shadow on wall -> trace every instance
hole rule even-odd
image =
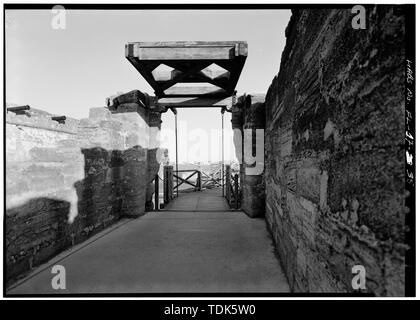
[[[41,110],[31,109],[23,114],[15,114],[9,111],[6,115],[6,233],[6,286],[34,267],[46,261],[61,251],[88,238],[122,217],[137,217],[145,213],[145,207],[151,208],[154,189],[153,180],[159,168],[161,151],[159,147],[158,135],[161,121],[160,116],[162,111],[158,106],[152,105],[148,96],[137,90],[134,90],[114,98],[109,106],[90,109],[88,118],[79,120],[68,118],[63,124],[52,120],[52,115]]]
[[[330,10],[294,10],[286,32],[287,39],[281,62],[280,71],[273,81],[267,93],[266,104],[266,140],[265,147],[266,218],[293,292],[353,292],[357,290],[378,296],[404,296],[406,280],[405,208],[404,101],[404,79],[405,17],[400,7],[379,5],[366,9],[367,28],[363,32],[352,28],[353,15],[350,9]],[[356,283],[355,272],[360,266],[364,269],[365,283]]]
[[[58,252],[62,248],[67,247],[71,244],[62,242],[66,239],[69,239],[66,234],[71,225],[67,223],[67,217],[69,214],[70,204],[68,201],[64,201],[48,198],[37,198],[27,201],[24,205],[7,210],[5,225],[6,227],[6,241],[5,245],[6,259],[6,285],[10,285],[12,279],[44,261]]]
[[[33,198],[18,206],[7,209],[5,221],[6,231],[6,286],[9,286],[33,268],[45,262],[57,254],[75,244],[83,241],[112,224],[121,217],[137,217],[145,213],[146,197],[146,189],[152,180],[148,179],[148,150],[139,146],[135,146],[126,150],[108,150],[98,147],[81,149],[84,159],[84,179],[76,181],[73,185],[77,195],[77,214],[72,223],[69,218],[72,204],[68,201],[51,196]],[[60,177],[49,177],[53,180]]]

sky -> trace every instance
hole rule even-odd
[[[90,108],[105,106],[105,98],[111,95],[136,89],[153,95],[152,89],[125,57],[125,43],[140,41],[248,41],[248,57],[236,88],[238,96],[247,93],[266,93],[272,80],[279,70],[282,51],[285,45],[285,30],[291,15],[290,10],[106,10],[66,10],[64,29],[52,29],[52,21],[57,14],[49,10],[6,10],[6,101],[47,111],[51,113],[80,119],[88,116]],[[220,109],[178,109],[178,147],[179,161],[221,161],[221,116]],[[230,127],[230,114],[226,114],[224,119],[225,133],[225,160],[235,160]],[[169,158],[174,161],[175,149],[174,134],[166,134],[167,139],[162,140],[162,146],[169,148]],[[174,116],[170,111],[162,115],[162,129],[171,132],[174,127]]]

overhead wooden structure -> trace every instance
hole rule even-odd
[[[243,41],[228,41],[206,42],[200,41],[198,42],[135,42],[126,44],[126,57],[153,88],[159,104],[169,107],[221,107],[231,104],[231,98],[235,93],[235,88],[247,57],[247,43]]]

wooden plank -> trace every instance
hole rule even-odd
[[[236,56],[247,56],[248,52],[247,47],[247,43],[243,41],[219,41],[211,42],[195,41],[184,42],[134,42],[126,44],[126,57],[136,57],[142,60],[170,60],[172,55],[174,60],[185,59],[185,60],[198,59],[232,59]]]
[[[181,98],[177,97],[175,98],[160,98],[157,102],[159,105],[171,108],[171,107],[182,108],[218,107],[222,107],[224,106],[228,107],[232,105],[232,97],[228,97],[223,99],[215,98],[191,98],[185,97]]]
[[[159,211],[159,176],[157,175],[156,174],[154,182],[155,188],[155,206],[154,210],[157,211]]]
[[[235,55],[238,56],[247,56],[248,54],[248,46],[246,42],[237,42],[235,46]]]
[[[143,77],[155,91],[156,96],[157,95],[161,95],[164,93],[161,91],[159,91],[159,87],[152,75],[148,66],[144,64],[140,63],[138,59],[130,57],[126,57],[132,64],[136,69]]]
[[[156,82],[162,82],[172,80],[176,77],[176,75],[180,73],[178,70],[174,70],[170,71],[153,71],[152,74]]]
[[[239,209],[239,178],[238,174],[235,174],[234,178],[235,192],[234,191],[235,197],[234,195],[235,201],[235,208],[238,209]]]
[[[203,175],[208,179],[203,181],[206,183],[208,183],[213,182],[215,185],[220,186],[220,182],[215,179],[212,177],[211,177],[204,172],[203,173],[202,171]]]
[[[245,62],[245,58],[239,58],[235,59],[232,63],[229,70],[231,73],[230,80],[229,84],[226,91],[230,92],[234,90],[238,81],[243,68]]]
[[[140,47],[135,50],[136,57],[140,60],[215,60],[222,60],[233,59],[235,56],[235,52],[234,48],[228,47],[193,47],[185,48],[169,47],[149,48],[147,47],[145,48]]]
[[[164,178],[163,182],[164,190],[164,203],[167,204],[172,200],[173,196],[173,166],[164,166]]]
[[[196,171],[195,171],[186,178],[182,178],[176,174],[173,174],[174,177],[180,180],[181,180],[181,182],[177,184],[174,188],[176,188],[183,184],[184,183],[188,184],[194,187],[194,188],[197,186],[192,183],[193,182],[188,181],[189,177],[190,178],[198,172]]]
[[[226,175],[226,196],[229,206],[231,202],[231,192],[230,188],[231,182],[230,180],[231,176],[230,165],[225,165]]]
[[[163,91],[178,82],[195,83],[201,83],[206,82],[219,87],[228,91],[229,96],[233,90],[227,90],[230,86],[229,82],[230,80],[230,73],[227,71],[225,71],[214,79],[211,78],[204,74],[202,70],[208,68],[214,62],[210,61],[167,61],[165,64],[175,69],[171,74],[171,80],[166,81],[158,82],[158,84]]]
[[[136,45],[140,47],[207,47],[234,46],[238,44],[242,46],[247,46],[247,41],[158,41],[156,42],[131,42],[127,44],[132,45]]]
[[[174,78],[166,82],[157,84],[162,92],[167,89],[176,84],[176,83],[183,82],[183,80],[192,75],[196,75],[199,72],[204,68],[208,66],[210,64],[207,62],[196,62],[196,63],[192,65],[188,68],[182,67],[184,68],[180,70],[176,70],[179,71],[174,73]]]
[[[222,77],[213,79],[208,77],[200,72],[195,74],[187,76],[188,75],[181,75],[177,77],[173,77],[169,80],[163,81],[156,81],[160,89],[164,90],[174,85],[179,82],[186,83],[207,83],[216,86],[225,90],[227,94],[231,95],[232,91],[228,92],[228,90],[230,85],[229,78],[224,78]],[[164,77],[159,78],[164,80]],[[179,71],[178,74],[182,74]],[[155,79],[156,80],[156,76]]]
[[[164,97],[184,97],[207,96],[215,96],[226,97],[226,91],[220,88],[213,86],[188,87],[187,86],[183,87],[179,86],[180,87],[171,87],[164,91]]]
[[[228,80],[230,75],[229,71],[214,71],[206,70],[205,72],[201,71],[197,74],[193,74],[183,79],[183,82],[204,82],[210,80]],[[173,70],[171,71],[153,71],[152,74],[156,82],[163,82],[172,80],[176,80],[182,72],[178,70]]]
[[[226,97],[233,94],[248,53],[247,47],[247,43],[242,41],[217,41],[213,42],[197,41],[184,41],[182,42],[135,42],[127,44],[125,53],[127,58],[151,86],[155,91],[156,97],[179,97],[206,96],[218,95],[218,98]],[[165,91],[180,82],[191,83],[208,83],[226,91],[216,90],[214,91],[194,89],[189,90],[185,89],[171,89],[165,93]],[[169,74],[153,72],[154,69],[162,63],[175,69]],[[209,69],[204,69],[213,63],[218,65],[226,70],[213,72]]]

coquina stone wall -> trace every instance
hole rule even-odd
[[[265,173],[266,191],[266,218],[291,287],[296,292],[352,292],[353,266],[360,265],[366,269],[366,291],[375,295],[404,296],[405,272],[405,246],[404,143],[404,86],[405,40],[404,17],[398,6],[366,6],[366,29],[353,30],[351,9],[329,10],[294,10],[286,32],[287,42],[282,56],[279,74],[274,78],[266,97]]]
[[[115,222],[121,217],[136,217],[144,214],[146,206],[150,207],[153,191],[153,179],[159,169],[159,150],[156,137],[160,127],[160,112],[147,101],[146,96],[137,90],[121,96],[108,108],[91,108],[89,118],[78,120],[67,118],[64,124],[51,120],[51,115],[45,112],[32,109],[22,114],[6,113],[6,253],[7,279],[8,283],[67,248],[86,239]]]
[[[253,94],[249,94],[240,97],[237,102],[232,108],[232,128],[234,131],[234,144],[236,157],[240,164],[240,183],[242,192],[241,197],[241,208],[249,217],[263,217],[265,210],[265,192],[264,169],[264,138],[265,114],[264,95]]]

